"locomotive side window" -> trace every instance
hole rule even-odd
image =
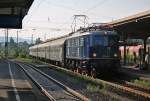
[[[69,56],[71,44],[70,40],[67,40],[67,50],[66,55]]]
[[[77,40],[77,46],[79,46],[79,37]]]
[[[80,47],[79,49],[80,41],[78,37],[76,40],[76,57],[79,57],[80,55]]]
[[[82,38],[84,37],[80,38],[80,46],[84,46],[84,38]]]

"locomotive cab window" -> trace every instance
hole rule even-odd
[[[93,38],[93,45],[96,46],[98,45],[103,46],[107,46],[108,44],[108,37],[106,36],[98,35],[94,35]]]

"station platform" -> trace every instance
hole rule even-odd
[[[122,66],[119,70],[119,71],[124,72],[135,75],[135,76],[142,77],[150,78],[150,71],[145,70],[141,70],[137,67],[135,66],[137,65],[132,65],[134,66]]]
[[[36,87],[33,83],[32,84],[30,80],[19,66],[14,63],[10,62],[6,60],[0,59],[0,101],[46,101],[44,97],[40,92],[40,90],[39,92]]]

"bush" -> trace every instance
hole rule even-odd
[[[19,57],[24,58],[26,58],[26,54],[21,54],[23,53],[19,54]]]

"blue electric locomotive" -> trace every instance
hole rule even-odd
[[[105,72],[109,73],[108,72],[115,70],[120,66],[119,55],[119,48],[118,44],[119,38],[116,32],[107,30],[102,30],[96,31],[97,30],[93,31],[78,32],[67,38],[66,42],[66,46],[65,51],[66,51],[65,56],[65,63],[67,67],[72,68],[72,69],[82,73],[87,73],[93,76],[97,75],[98,74],[104,74]]]

